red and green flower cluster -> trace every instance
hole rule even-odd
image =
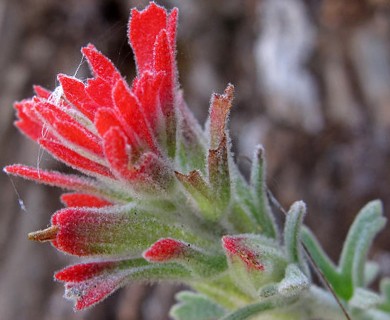
[[[322,295],[312,289],[309,270],[300,245],[302,223],[305,212],[305,205],[299,201],[290,208],[281,237],[268,202],[263,149],[259,146],[254,153],[249,183],[239,173],[230,150],[230,140],[227,124],[235,89],[229,84],[224,93],[212,95],[208,123],[202,128],[187,107],[179,87],[175,58],[178,9],[169,12],[152,2],[144,11],[132,10],[127,36],[133,49],[138,73],[130,86],[110,61],[91,44],[83,48],[82,53],[90,66],[92,78],[82,81],[74,77],[58,75],[59,86],[52,92],[36,85],[35,96],[15,104],[18,118],[15,124],[22,132],[58,160],[76,170],[80,174],[69,174],[16,164],[5,168],[6,173],[69,190],[60,197],[66,208],[53,213],[50,228],[30,233],[28,238],[39,241],[49,241],[58,249],[69,254],[88,258],[88,262],[70,266],[56,273],[54,278],[65,283],[65,297],[75,301],[75,309],[80,310],[94,305],[130,281],[176,280],[189,284],[210,298],[187,293],[179,296],[181,303],[171,311],[175,319],[184,320],[194,305],[199,306],[200,319],[241,319],[263,311],[287,307],[288,319],[305,319],[306,314],[315,317],[316,313],[309,307],[288,307],[300,299],[312,300]],[[367,237],[367,244],[384,223],[376,202],[369,220],[373,224]],[[320,262],[322,253],[311,234],[306,232],[304,238]],[[335,310],[334,304],[326,302],[328,310]],[[330,268],[323,263],[325,272]]]

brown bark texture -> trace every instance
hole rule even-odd
[[[249,169],[249,159],[256,144],[265,145],[268,170],[268,186],[286,208],[300,198],[308,204],[307,224],[311,226],[333,259],[337,258],[348,228],[357,212],[368,201],[379,197],[382,201],[388,218],[390,209],[390,0],[177,0],[157,2],[168,7],[179,6],[180,14],[177,56],[181,83],[187,102],[200,120],[205,121],[211,92],[221,92],[229,81],[237,87],[230,124],[236,158],[245,173]],[[90,75],[78,49],[90,42],[111,58],[128,80],[134,76],[134,62],[126,37],[127,21],[130,7],[144,8],[148,1],[125,0],[0,0],[0,165],[22,163],[53,169],[66,170],[19,133],[12,124],[15,118],[12,102],[32,96],[32,84],[38,84],[54,90],[58,73],[75,74],[84,79]],[[91,310],[74,313],[71,304],[63,299],[63,286],[52,281],[52,272],[78,260],[59,253],[49,245],[28,242],[27,233],[47,226],[52,212],[62,207],[58,200],[59,190],[12,178],[2,174],[0,178],[0,320],[37,320],[93,319],[144,320],[168,319],[168,311],[180,286],[176,284],[131,284]],[[382,275],[390,276],[390,234],[388,226],[376,240],[370,257],[380,263]]]

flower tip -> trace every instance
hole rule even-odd
[[[28,238],[29,240],[41,242],[52,241],[56,239],[59,228],[58,226],[52,226],[48,228],[46,228],[46,229],[33,232],[32,232],[28,234]]]
[[[258,258],[257,254],[254,250],[247,246],[244,239],[240,237],[230,236],[223,236],[222,239],[222,243],[225,250],[227,254],[230,259],[237,258],[243,262],[246,266],[248,270],[257,270],[264,271],[264,266]]]
[[[95,46],[96,45],[91,44],[93,43],[88,43],[87,45],[81,48],[81,52],[84,54],[88,53],[88,52],[93,50],[97,50]]]
[[[229,83],[228,83],[227,87],[224,92],[224,96],[225,94],[226,96],[229,100],[232,100],[234,95],[234,92],[235,88],[233,84]]]
[[[235,253],[237,249],[237,239],[230,236],[223,236],[222,238],[222,242],[223,246],[227,251],[231,253]]]
[[[165,238],[159,240],[153,244],[150,248],[146,250],[143,254],[144,259],[150,262],[164,262],[180,257],[183,253],[186,247],[186,246],[183,242],[173,239],[169,238]]]

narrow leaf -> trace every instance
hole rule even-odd
[[[264,233],[268,236],[274,238],[278,238],[278,232],[275,220],[268,199],[267,194],[267,190],[265,172],[266,172],[264,154],[264,150],[261,146],[257,146],[253,156],[252,164],[250,181],[251,191],[256,209],[253,213],[253,215],[256,219],[258,223],[262,228]]]
[[[340,270],[344,278],[352,282],[354,286],[359,287],[364,285],[364,271],[367,254],[374,238],[380,230],[384,227],[386,220],[383,216],[383,209],[380,201],[372,201],[362,208],[351,227],[346,238],[340,260]],[[351,291],[349,299],[353,294]]]
[[[308,268],[304,260],[303,260],[301,244],[300,245],[301,235],[300,237],[301,231],[302,222],[306,213],[306,205],[301,201],[293,204],[287,214],[286,219],[284,231],[284,243],[287,253],[288,258],[291,263],[296,263],[308,274]]]

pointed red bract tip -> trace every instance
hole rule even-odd
[[[126,84],[127,83],[123,80],[118,81],[113,89],[112,94],[115,105],[117,111],[120,115],[125,127],[129,131],[136,133],[139,138],[152,150],[157,153],[157,150],[152,135],[146,122],[145,115],[141,112],[141,107],[138,100],[134,95],[129,89]]]
[[[131,180],[134,176],[134,170],[132,170],[132,165],[131,165],[129,156],[126,137],[120,129],[116,127],[111,127],[104,136],[104,150],[106,158],[110,165],[111,169],[115,174],[119,178],[127,180]]]
[[[151,70],[153,66],[153,57],[156,38],[161,31],[167,28],[174,39],[176,32],[176,24],[177,12],[173,14],[172,18],[168,18],[167,11],[162,7],[158,6],[154,3],[152,3],[142,11],[134,9],[131,12],[131,18],[129,21],[129,27],[128,36],[135,55],[139,74],[143,73],[146,70]],[[174,40],[170,42],[174,44]],[[172,48],[174,50],[173,45]]]
[[[115,67],[111,61],[100,52],[91,44],[86,47],[82,48],[82,52],[88,61],[88,62],[95,77],[98,77],[109,83],[113,85],[121,78],[120,74]]]
[[[51,154],[57,159],[70,166],[76,169],[81,171],[85,171],[92,175],[96,174],[102,176],[109,177],[113,177],[109,168],[91,160],[68,148],[62,144],[58,142],[47,139],[40,139],[39,142],[42,147]]]
[[[34,85],[33,88],[37,96],[41,98],[48,99],[49,99],[50,96],[52,92],[47,89],[42,87],[43,86]]]
[[[148,249],[143,253],[143,257],[148,261],[153,262],[165,262],[182,257],[185,252],[187,245],[181,241],[170,238],[165,238],[157,241]]]
[[[63,174],[59,172],[55,171],[49,171],[23,165],[16,164],[8,166],[3,169],[5,173],[14,175],[22,177],[26,179],[50,185],[72,190],[94,191],[96,192],[98,191],[94,184],[93,180],[85,177],[81,177],[76,175],[71,175]]]
[[[223,247],[225,248],[227,255],[231,258],[237,257],[243,261],[249,270],[264,270],[264,266],[259,260],[256,253],[252,250],[246,246],[245,241],[241,238],[237,237],[223,236],[222,241]]]
[[[62,195],[61,196],[61,200],[66,206],[71,207],[93,207],[98,208],[112,205],[112,203],[99,197],[94,196],[89,194],[77,193],[67,193]]]
[[[74,307],[76,311],[83,310],[88,308],[100,302],[106,298],[122,286],[125,282],[125,276],[121,275],[108,275],[102,279],[103,278],[98,277],[84,282],[76,283],[68,283],[65,285],[66,291],[65,297],[76,301],[75,307]]]
[[[57,272],[56,272],[54,276],[56,280],[64,282],[81,282],[100,275],[104,273],[108,273],[114,269],[117,263],[111,262],[91,262],[93,263],[88,263],[75,265],[67,267]]]
[[[59,81],[63,90],[65,96],[68,101],[77,109],[89,119],[93,121],[96,112],[99,106],[88,94],[85,87],[84,83],[76,78],[60,74],[58,77],[58,81]]]

